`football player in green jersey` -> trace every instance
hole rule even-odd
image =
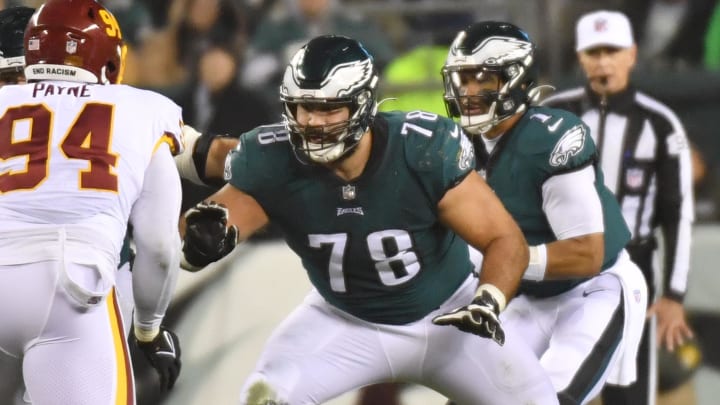
[[[239,239],[244,239],[271,221],[282,231],[289,246],[298,254],[314,287],[302,304],[275,330],[241,392],[241,404],[317,404],[362,386],[385,381],[409,381],[428,386],[463,404],[556,404],[558,399],[545,371],[519,335],[506,335],[497,319],[508,297],[514,295],[528,261],[528,248],[517,225],[474,169],[475,157],[469,140],[452,120],[422,111],[377,113],[376,86],[378,80],[370,54],[354,39],[331,35],[314,38],[295,54],[285,72],[280,92],[284,108],[284,124],[263,126],[242,135],[226,161],[224,175],[227,185],[185,215],[184,257],[187,267],[198,268],[227,254]],[[486,255],[479,281],[473,276],[467,241]],[[450,313],[463,331],[434,324],[448,322],[441,314]],[[198,145],[197,136],[188,143]]]
[[[451,46],[443,71],[446,104],[449,115],[458,119],[465,132],[472,136],[477,158],[477,168],[520,226],[530,246],[530,263],[524,274],[518,294],[500,317],[508,334],[523,336],[533,349],[552,379],[561,404],[585,404],[597,395],[606,381],[627,385],[635,379],[634,361],[644,321],[647,289],[639,269],[630,260],[624,249],[630,235],[614,196],[605,188],[594,144],[587,127],[578,117],[566,111],[534,106],[540,94],[534,69],[535,47],[525,32],[510,23],[482,22],[471,25],[457,35]]]

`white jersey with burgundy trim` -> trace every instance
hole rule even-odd
[[[155,151],[165,142],[175,154],[183,149],[181,108],[160,94],[123,85],[99,85],[54,81],[47,81],[21,85],[1,87],[0,95],[0,213],[5,231],[22,230],[49,225],[70,225],[92,230],[83,238],[107,248],[107,253],[119,253],[131,209],[141,192],[145,172]]]

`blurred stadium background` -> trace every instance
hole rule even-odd
[[[718,297],[720,252],[720,125],[720,1],[714,0],[265,0],[99,0],[115,13],[130,47],[126,83],[163,92],[183,107],[186,121],[202,131],[237,133],[278,118],[277,76],[287,54],[312,35],[333,31],[354,36],[367,45],[381,70],[383,96],[400,98],[382,106],[388,109],[424,108],[443,113],[439,68],[452,35],[471,21],[490,19],[507,20],[525,28],[538,45],[541,81],[562,89],[582,82],[574,56],[574,24],[580,13],[601,8],[623,10],[632,20],[641,55],[634,77],[636,85],[669,105],[679,114],[697,151],[701,172],[696,173],[696,221],[687,307],[703,353],[701,367],[693,376],[691,389],[697,398],[696,405],[713,405],[720,402],[720,301]],[[303,297],[310,287],[296,256],[271,232],[238,248],[232,256],[200,273],[183,273],[167,320],[181,337],[184,369],[174,391],[166,398],[155,392],[151,372],[143,363],[137,365],[139,404],[233,404],[270,331]],[[403,405],[443,404],[442,397],[423,388],[409,387],[403,391]],[[188,185],[184,206],[188,207],[210,191]],[[0,0],[0,8],[15,5],[40,6],[41,0]],[[353,404],[355,392],[330,402],[335,405]]]

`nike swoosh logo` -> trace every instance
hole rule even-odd
[[[555,124],[548,126],[548,129],[551,131],[549,132],[554,132],[559,126],[562,122],[563,122],[564,118],[560,118]]]
[[[588,297],[587,296],[596,292],[604,291],[607,289],[601,288],[600,289],[586,290],[582,293],[583,298],[584,297]]]

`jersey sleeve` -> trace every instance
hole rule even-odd
[[[241,135],[238,144],[226,157],[224,171],[224,181],[254,197],[259,198],[275,189],[277,184],[282,182],[288,170],[288,155],[290,150],[287,133],[282,125],[270,125],[258,127]]]
[[[597,150],[588,127],[580,118],[569,112],[556,109],[543,108],[532,111],[529,119],[531,128],[532,137],[526,140],[521,147],[528,158],[532,158],[541,171],[545,173],[546,179],[556,175],[577,171],[595,163],[597,159]]]
[[[400,128],[401,136],[407,137],[406,148],[406,157],[408,164],[417,174],[419,179],[426,191],[436,202],[440,200],[448,190],[458,184],[474,169],[475,157],[473,146],[469,139],[455,122],[445,117],[436,116],[434,121],[427,118],[435,114],[423,116],[419,114],[414,119],[412,113],[405,115],[405,120]]]
[[[132,208],[129,219],[133,227],[133,237],[136,247],[136,254],[133,266],[133,291],[135,307],[134,324],[145,330],[152,330],[159,327],[171,300],[179,269],[180,239],[177,230],[177,222],[180,214],[181,198],[181,189],[180,180],[172,157],[165,152],[154,155],[145,173],[142,191]]]
[[[657,218],[663,233],[665,255],[664,260],[664,295],[680,301],[684,298],[687,287],[687,281],[690,268],[690,253],[692,224],[694,220],[694,199],[692,191],[692,172],[691,151],[684,127],[677,116],[668,108],[663,106],[663,111],[667,121],[662,131],[665,135],[659,146],[659,158],[657,162],[658,189],[657,198]]]
[[[224,180],[233,186],[243,191],[250,193],[257,188],[253,176],[247,176],[248,170],[251,164],[251,156],[248,152],[247,141],[247,136],[241,136],[237,145],[227,156],[225,161]]]
[[[155,127],[153,136],[157,137],[153,151],[157,150],[161,144],[166,143],[170,148],[170,150],[174,156],[182,153],[185,147],[182,131],[183,122],[182,119],[182,110],[178,105],[166,97],[156,93],[152,93],[154,99],[151,113],[155,118]]]
[[[551,177],[542,186],[542,207],[551,228],[557,239],[561,240],[604,231],[602,203],[595,187],[595,174],[593,166],[589,166],[579,170]]]

